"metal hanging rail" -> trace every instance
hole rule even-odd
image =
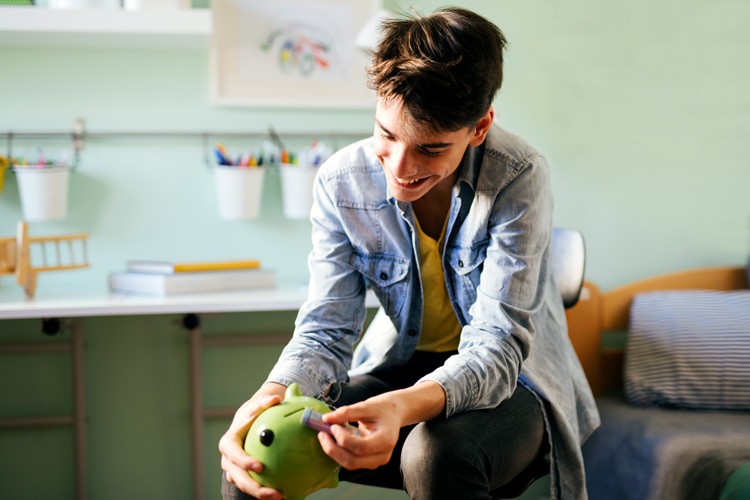
[[[0,132],[0,139],[6,140],[6,154],[8,158],[12,157],[14,140],[26,139],[67,139],[71,141],[73,146],[73,168],[77,167],[80,159],[80,153],[84,148],[86,140],[91,139],[144,138],[198,138],[202,140],[205,152],[209,151],[209,139],[214,138],[228,139],[233,138],[270,138],[276,142],[279,136],[292,139],[322,137],[329,138],[335,142],[339,139],[363,138],[370,135],[372,131],[289,131],[278,133],[271,127],[262,131],[226,131],[218,130],[210,131],[166,130],[150,131],[115,130],[105,131],[86,131],[84,119],[76,119],[70,131],[12,131]]]

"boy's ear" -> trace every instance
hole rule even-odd
[[[494,119],[494,110],[492,106],[490,106],[487,112],[476,124],[472,133],[472,137],[469,144],[472,146],[477,146],[483,143]]]

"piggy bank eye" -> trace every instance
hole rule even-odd
[[[267,429],[265,429],[260,432],[259,436],[260,440],[260,443],[265,446],[270,446],[272,443],[274,439],[274,434],[271,430]]]

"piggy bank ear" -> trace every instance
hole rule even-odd
[[[292,398],[298,397],[302,397],[302,393],[300,388],[297,383],[293,383],[286,389],[285,394],[285,400],[288,400]]]

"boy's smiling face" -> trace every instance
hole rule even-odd
[[[411,202],[416,201],[437,186],[449,187],[454,184],[460,162],[468,146],[477,146],[483,142],[494,117],[492,107],[488,112],[474,127],[466,127],[450,132],[434,132],[410,118],[403,108],[400,100],[385,101],[379,98],[376,109],[374,140],[374,150],[384,170],[390,194],[400,201]]]

